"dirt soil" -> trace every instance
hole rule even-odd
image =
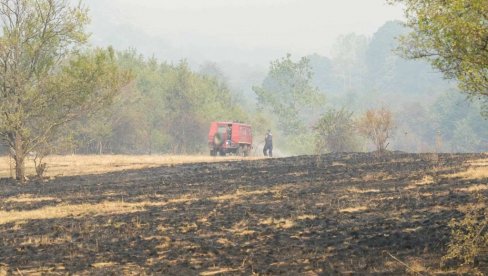
[[[474,202],[473,190],[487,195],[488,178],[473,179],[455,176],[469,169],[468,161],[488,158],[482,154],[394,154],[384,157],[377,157],[371,154],[336,154],[322,156],[320,163],[312,156],[259,160],[177,165],[96,175],[63,177],[41,183],[36,182],[20,185],[5,179],[0,182],[0,274],[91,274],[106,275],[139,274],[190,275],[250,274],[255,273],[266,275],[287,274],[325,275],[338,274],[382,274],[429,273],[440,271],[440,257],[445,254],[450,235],[448,223],[452,218],[461,218],[463,209]],[[481,263],[481,272],[488,268]]]

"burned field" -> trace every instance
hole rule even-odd
[[[449,220],[463,216],[463,211],[474,202],[473,192],[487,193],[488,174],[470,175],[465,172],[473,168],[474,162],[488,157],[481,154],[430,155],[400,154],[378,157],[368,154],[323,155],[319,163],[315,157],[300,157],[247,161],[189,164],[95,175],[58,178],[44,183],[29,183],[23,186],[4,180],[0,185],[0,273],[25,274],[36,272],[54,274],[118,274],[122,273],[143,274],[215,275],[220,274],[318,274],[435,272],[439,270],[440,258],[445,254],[450,235]]]

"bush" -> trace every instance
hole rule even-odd
[[[391,111],[387,108],[383,107],[379,109],[370,109],[359,119],[357,127],[360,134],[369,139],[374,143],[378,152],[383,152],[387,149],[388,145],[388,141],[391,137],[393,132],[394,126],[393,116]]]
[[[462,261],[464,265],[475,265],[478,257],[488,252],[488,217],[487,198],[479,194],[477,197],[478,204],[474,204],[469,207],[462,221],[453,219],[449,224],[452,236],[448,246],[448,252],[443,258],[443,262],[454,260]]]
[[[353,112],[350,112],[344,109],[339,110],[331,109],[321,117],[314,127],[315,137],[315,154],[323,154],[325,151],[332,152],[349,152],[358,151],[360,147],[354,129]]]

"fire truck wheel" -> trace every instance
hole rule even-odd
[[[221,134],[220,133],[216,133],[213,140],[214,140],[214,144],[218,146],[221,146],[222,145],[224,140],[223,139]]]
[[[246,157],[250,155],[250,148],[249,146],[245,146],[244,148],[243,155]]]

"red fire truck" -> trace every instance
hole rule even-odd
[[[247,156],[250,154],[252,147],[252,129],[250,125],[238,122],[211,122],[208,138],[208,143],[210,150],[210,155],[214,156],[219,155],[224,156],[227,154],[233,154],[241,156]]]

